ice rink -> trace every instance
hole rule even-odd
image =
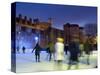
[[[64,55],[65,59],[64,60],[61,64],[58,65],[56,61],[55,63],[53,56],[51,61],[48,60],[48,55],[45,51],[41,51],[40,58],[40,62],[35,62],[35,54],[30,52],[33,50],[26,50],[26,52],[24,55],[20,50],[20,53],[17,53],[16,56],[16,71],[17,73],[28,72],[34,72],[49,71],[57,71],[68,70],[68,63],[69,59],[68,61],[68,55]],[[97,64],[97,51],[93,51],[93,54],[90,55],[90,65],[87,65],[87,61],[86,60],[87,57],[84,53],[83,57],[79,57],[79,64],[77,69],[89,69],[94,68]],[[75,70],[74,69],[76,70],[76,65],[72,65],[71,68],[71,70]]]

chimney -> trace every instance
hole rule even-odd
[[[22,23],[22,16],[23,15],[19,14],[19,23]]]
[[[33,19],[29,18],[29,24],[32,25],[32,20]]]
[[[24,23],[27,24],[27,16],[24,16]]]

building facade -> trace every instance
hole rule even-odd
[[[83,27],[79,27],[79,25],[77,24],[70,24],[68,23],[64,25],[64,44],[68,44],[72,41],[71,40],[75,39],[82,43],[84,42],[84,36],[85,36],[83,31],[84,31]]]
[[[78,26],[80,25],[74,24],[68,24],[70,23],[64,24],[63,29],[64,30],[62,30],[55,28],[52,27],[52,23],[51,18],[47,21],[49,22],[42,22],[38,20],[40,19],[33,19],[33,22],[31,18],[27,19],[26,15],[23,19],[21,15],[18,16],[20,17],[16,17],[16,48],[18,45],[21,49],[24,45],[27,49],[32,49],[36,44],[38,41],[40,45],[42,48],[45,48],[48,43],[48,42],[52,41],[54,43],[56,42],[56,38],[60,37],[64,39],[64,44],[66,44],[70,43],[70,41],[74,38],[79,39],[77,40],[81,40],[85,39],[82,37],[84,36],[83,33],[83,29]]]

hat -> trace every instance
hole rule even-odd
[[[57,41],[62,42],[64,41],[63,38],[57,38]]]

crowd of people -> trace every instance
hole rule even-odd
[[[49,42],[48,43],[46,47],[46,52],[48,53],[47,57],[50,62],[53,56],[54,62],[55,60],[58,64],[62,63],[62,62],[64,59],[64,54],[68,55],[67,54],[69,53],[70,54],[69,59],[69,63],[67,64],[69,64],[68,68],[69,70],[74,63],[76,65],[76,69],[77,67],[78,69],[79,57],[84,56],[83,53],[84,52],[87,56],[87,57],[86,61],[89,66],[90,62],[89,61],[90,55],[92,52],[92,47],[91,42],[90,44],[88,39],[84,44],[82,43],[78,43],[80,42],[76,39],[71,40],[69,44],[65,44],[65,46],[63,42],[65,41],[61,38],[57,38],[57,40],[55,44],[51,41]],[[42,48],[40,46],[38,42],[37,42],[36,46],[33,48],[32,53],[34,52],[35,54],[35,58],[36,62],[40,62],[40,53]],[[23,46],[22,49],[23,53],[25,53],[26,48]],[[19,48],[17,48],[18,53],[19,52]]]

